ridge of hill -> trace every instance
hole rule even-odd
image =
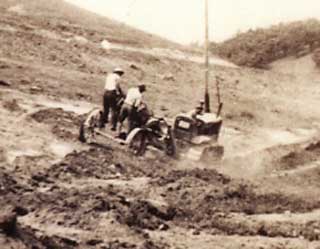
[[[237,34],[234,38],[228,40],[222,43],[211,43],[211,51],[212,51],[220,56],[229,60],[238,65],[259,68],[265,68],[270,63],[277,60],[291,56],[301,57],[310,53],[319,47],[320,33],[320,21],[316,19],[309,19],[304,21],[297,21],[289,23],[281,23],[278,25],[271,26],[270,28],[260,28]]]
[[[61,29],[63,31],[73,32],[77,31],[79,35],[89,38],[93,41],[98,41],[107,40],[113,43],[124,44],[136,47],[155,47],[181,49],[187,49],[182,45],[178,44],[153,34],[147,33],[117,21],[94,13],[81,8],[62,0],[52,0],[48,1],[44,0],[2,0],[0,3],[0,8],[2,8],[2,14],[6,9],[24,16],[44,22],[49,26]],[[79,29],[81,25],[81,31]]]

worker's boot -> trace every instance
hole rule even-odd
[[[122,133],[122,128],[123,124],[121,123],[120,123],[116,137],[119,138],[120,138],[120,134]]]
[[[121,122],[116,136],[116,138],[118,138],[124,140],[126,140],[127,134],[127,133],[122,131],[122,127],[123,125]]]
[[[117,129],[117,123],[114,119],[112,123],[111,131],[116,131]]]

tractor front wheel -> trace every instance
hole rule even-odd
[[[167,153],[165,154],[174,158],[178,157],[177,156],[177,147],[175,139],[172,131],[170,129],[169,133],[170,132],[169,136],[167,137],[165,141],[166,145],[165,152]]]

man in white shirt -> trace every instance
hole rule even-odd
[[[101,120],[103,113],[101,109],[95,108],[89,113],[85,121],[81,123],[79,133],[79,140],[82,142],[86,142],[87,138],[92,139],[95,137],[94,129],[99,127],[101,124]],[[85,137],[85,132],[88,135],[86,136]]]
[[[105,86],[103,100],[103,116],[102,120],[101,127],[104,127],[105,123],[108,123],[109,119],[109,112],[111,108],[111,122],[112,126],[111,130],[116,130],[117,123],[119,114],[119,109],[118,104],[119,98],[123,97],[123,93],[120,84],[121,78],[124,73],[124,71],[120,68],[115,68],[112,73],[107,75]]]
[[[143,93],[146,91],[146,87],[144,84],[140,84],[138,87],[134,87],[129,89],[127,93],[126,97],[122,106],[119,118],[120,125],[119,130],[119,135],[121,132],[123,123],[128,117],[128,131],[127,135],[133,128],[134,122],[136,118],[136,114],[137,110],[142,102]]]

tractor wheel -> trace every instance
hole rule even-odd
[[[176,142],[172,133],[172,130],[171,133],[168,139],[166,139],[166,146],[165,150],[166,154],[167,155],[171,157],[176,158],[177,156],[177,147]]]
[[[141,130],[134,134],[134,135],[131,139],[128,146],[130,151],[135,155],[138,156],[142,156],[145,154],[147,145],[147,137],[145,133]]]
[[[85,134],[86,136],[85,131],[85,129],[84,122],[81,122],[79,130],[79,136],[78,138],[80,142],[85,143],[87,140]]]
[[[89,144],[95,141],[95,132],[94,128],[87,128],[84,124],[84,122],[82,122],[79,129],[79,134],[78,138],[80,142],[84,143],[88,143]]]

